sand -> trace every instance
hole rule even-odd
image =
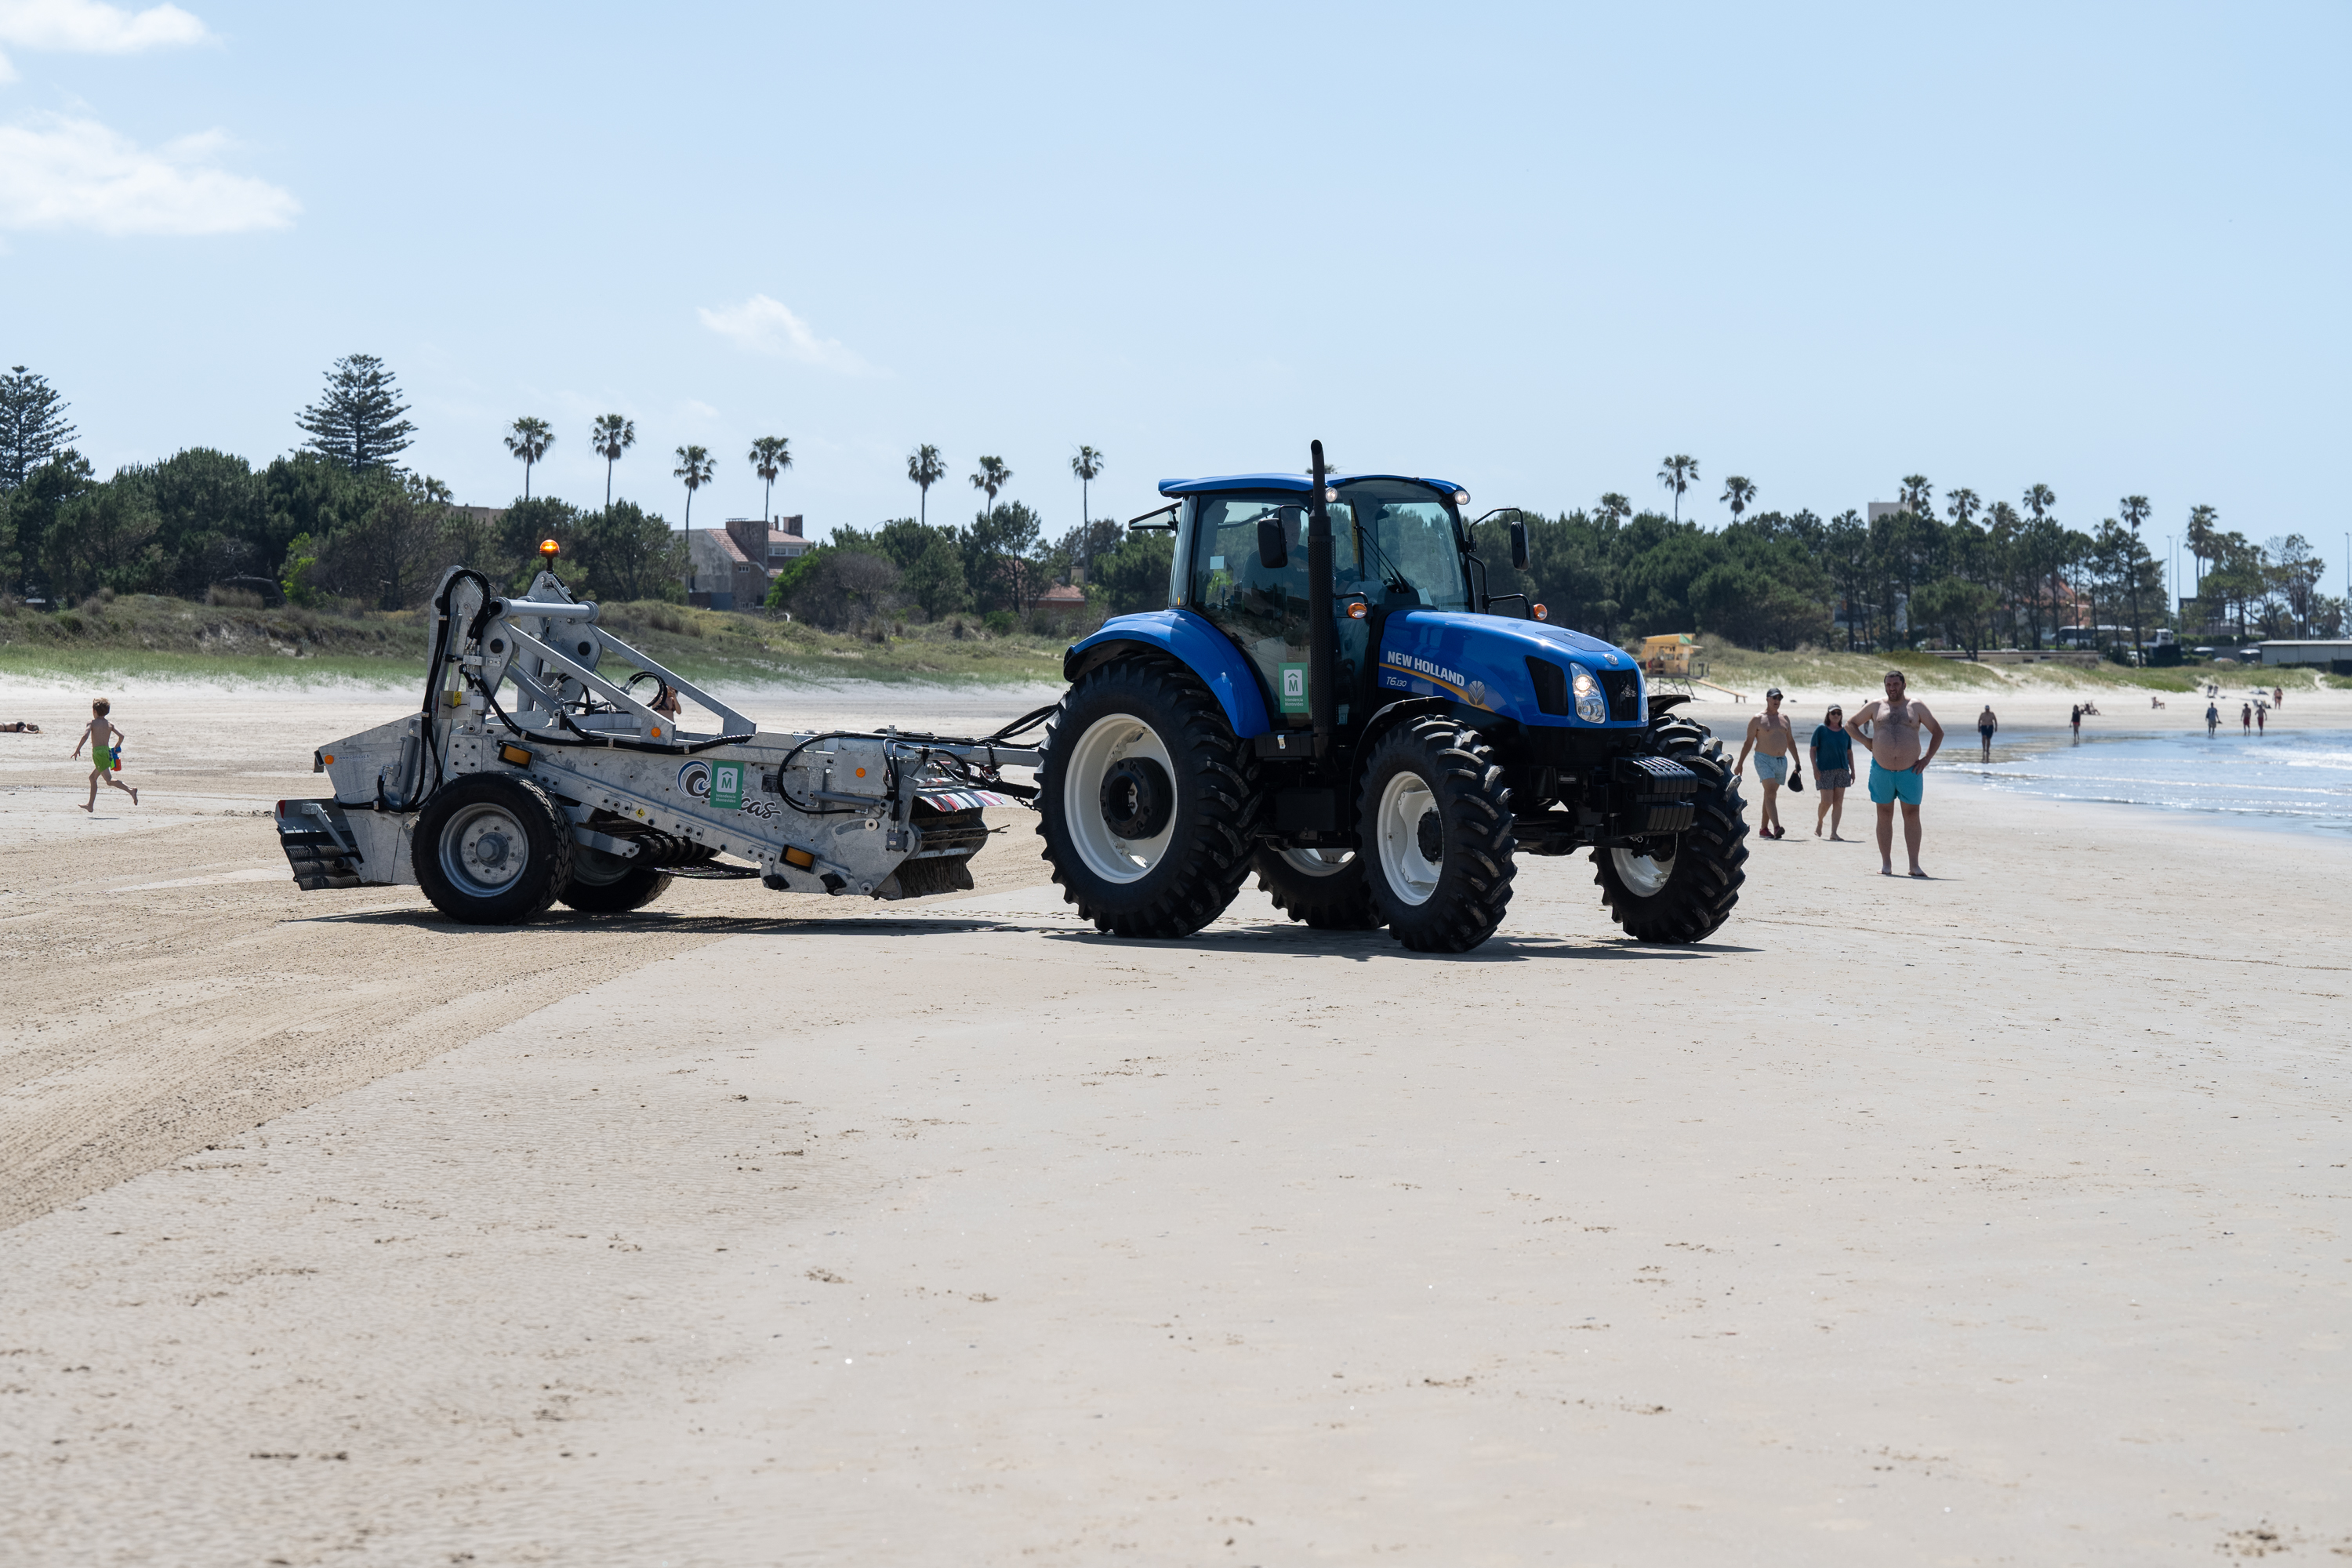
[[[1133,944],[1093,937],[1043,884],[1024,820],[983,856],[978,896],[895,906],[815,904],[719,883],[629,920],[457,932],[404,889],[303,895],[278,880],[260,799],[309,787],[309,748],[356,725],[327,701],[271,715],[224,695],[157,723],[295,737],[185,760],[121,714],[160,784],[149,805],[80,822],[71,777],[5,749],[0,942],[21,996],[1,1051],[0,1561],[87,1563],[1421,1562],[2148,1563],[2352,1550],[2347,1322],[2345,845],[2118,808],[2032,802],[1930,776],[1927,883],[1877,879],[1867,846],[1759,842],[1734,921],[1699,949],[1642,949],[1616,939],[1582,860],[1525,860],[1504,932],[1467,959],[1291,926],[1253,890],[1195,940]]]

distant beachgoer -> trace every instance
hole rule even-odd
[[[1844,794],[1853,783],[1852,748],[1853,736],[1844,729],[1841,707],[1833,705],[1827,710],[1823,723],[1811,733],[1810,747],[1818,793],[1815,837],[1821,837],[1823,819],[1828,821],[1830,840],[1844,843],[1839,833]]]
[[[2274,687],[2273,693],[2273,705],[2283,706],[2284,697],[2283,687]]]
[[[2220,718],[2218,708],[2214,703],[2209,701],[2205,716],[2209,739],[2215,736]]]
[[[2267,706],[2258,703],[2255,708],[2255,721],[2257,733],[2266,732],[2266,721]]]
[[[2242,731],[2251,732],[2252,718],[2252,703],[2243,703],[2242,707]]]
[[[1745,766],[1751,751],[1755,752],[1757,774],[1764,791],[1759,813],[1759,831],[1765,838],[1786,838],[1786,829],[1780,820],[1776,795],[1789,774],[1793,747],[1793,728],[1789,719],[1779,711],[1783,693],[1776,686],[1766,692],[1764,711],[1748,721],[1742,748],[1735,765],[1735,779],[1744,775]]]
[[[1981,761],[1988,763],[1990,760],[1990,749],[1993,737],[1998,728],[1997,716],[1988,702],[1979,714],[1977,726],[1982,751]]]
[[[131,795],[135,806],[139,792],[113,776],[120,768],[121,743],[126,735],[110,722],[110,702],[102,697],[92,702],[93,717],[74,747],[73,756],[78,759],[84,742],[90,744],[92,766],[89,781],[89,799],[82,809],[93,814],[97,791],[101,781]]]
[[[2166,709],[2166,704],[2158,698],[2151,696],[2151,710],[2159,710]]]
[[[2086,700],[2082,705],[2082,712],[2084,717],[2092,717],[2102,716],[2095,705],[2095,700]]]
[[[1872,724],[1870,795],[1877,809],[1877,841],[1882,853],[1882,875],[1892,875],[1893,821],[1896,804],[1901,804],[1910,877],[1927,878],[1918,861],[1922,830],[1918,814],[1924,791],[1924,773],[1944,741],[1944,728],[1924,706],[1906,698],[1907,680],[1900,670],[1890,670],[1885,678],[1885,701],[1870,701],[1856,716],[1856,722]],[[1922,755],[1918,736],[1924,728],[1932,742]]]
[[[36,724],[20,721],[0,724],[0,732],[19,733],[40,733],[40,728]]]
[[[2070,717],[2070,724],[2075,740],[2079,741],[2080,728],[2084,710],[2081,705],[2077,704],[2073,707]]]
[[[662,681],[653,700],[649,705],[655,711],[675,721],[680,713],[680,703],[677,691],[668,682]]]

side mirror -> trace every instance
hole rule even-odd
[[[1258,553],[1262,564],[1268,570],[1280,570],[1287,565],[1287,554],[1282,522],[1278,513],[1271,511],[1260,518],[1257,524]]]
[[[1526,572],[1529,563],[1529,550],[1527,526],[1523,518],[1515,517],[1509,524],[1509,533],[1511,562],[1514,569]]]

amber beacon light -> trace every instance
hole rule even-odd
[[[542,541],[539,548],[542,556],[551,559],[559,554],[560,547],[556,540],[551,538]]]

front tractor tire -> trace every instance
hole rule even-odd
[[[1655,753],[1679,763],[1697,775],[1693,825],[1687,831],[1648,848],[1595,847],[1596,879],[1610,914],[1628,935],[1645,943],[1685,944],[1702,941],[1723,924],[1736,904],[1744,880],[1748,829],[1734,773],[1724,758],[1722,743],[1694,721],[1667,713],[1652,721],[1652,740]]]
[[[1040,832],[1045,857],[1066,900],[1104,933],[1150,938],[1184,937],[1208,924],[1231,903],[1251,865],[1251,839],[1261,805],[1255,758],[1236,738],[1213,696],[1182,667],[1159,658],[1122,658],[1088,671],[1068,691],[1048,733],[1039,780]]]
[[[1378,929],[1384,921],[1373,900],[1365,856],[1352,851],[1260,845],[1255,858],[1258,889],[1269,895],[1276,908],[1292,919],[1318,930],[1370,931]]]
[[[436,790],[419,815],[412,840],[412,861],[421,888],[441,913],[462,923],[482,925],[515,924],[537,916],[567,891],[572,879],[573,845],[567,820],[541,789],[526,780],[508,774],[480,773],[462,777]]]
[[[1396,940],[1413,952],[1464,952],[1480,946],[1497,928],[1509,902],[1515,873],[1515,824],[1503,768],[1478,732],[1445,716],[1427,715],[1400,723],[1377,741],[1364,763],[1359,798],[1359,821],[1371,903]]]

